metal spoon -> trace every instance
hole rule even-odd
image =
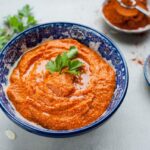
[[[123,0],[117,0],[121,6],[126,8],[129,9],[133,9],[134,8],[138,10],[147,16],[150,17],[150,12],[137,5],[135,4],[137,4],[136,1],[137,0],[129,0],[133,3],[132,4],[131,6],[127,5],[123,2],[121,1]]]

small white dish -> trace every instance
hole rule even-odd
[[[102,17],[107,24],[112,28],[120,32],[122,32],[130,34],[137,34],[145,32],[149,30],[150,30],[150,24],[144,27],[143,27],[136,29],[132,30],[124,29],[118,27],[112,24],[105,16],[103,12],[103,7],[107,4],[108,0],[104,0],[104,2],[102,4],[100,9]],[[150,5],[148,5],[149,11],[150,9],[150,7],[149,9]]]

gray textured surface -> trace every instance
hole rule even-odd
[[[0,0],[0,23],[3,17],[16,12],[17,9],[22,7],[24,4],[28,3],[34,7],[34,12],[40,23],[55,21],[68,21],[81,23],[97,29],[97,30],[106,34],[116,43],[121,50],[125,57],[129,68],[130,79],[128,91],[125,99],[123,103],[115,115],[107,122],[102,126],[86,134],[79,136],[71,138],[60,139],[46,138],[35,135],[27,132],[17,126],[8,119],[0,109],[0,150],[68,150],[143,150],[150,150],[150,89],[147,85],[144,78],[143,73],[143,66],[135,63],[131,60],[136,57],[144,60],[147,55],[150,54],[150,33],[145,34],[141,35],[129,35],[119,34],[115,32],[109,28],[104,24],[99,12],[99,8],[101,4],[102,0],[33,0],[4,0],[6,1]],[[11,141],[5,136],[5,132],[8,128],[13,131],[17,134],[16,140]]]

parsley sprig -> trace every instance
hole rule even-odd
[[[53,60],[49,61],[46,65],[46,69],[52,73],[57,72],[62,73],[63,69],[66,68],[68,69],[64,71],[74,75],[80,75],[80,71],[79,69],[82,65],[83,67],[83,63],[80,61],[76,59],[75,59],[78,53],[78,49],[74,46],[71,46],[68,52],[63,52],[63,53],[58,55],[55,60]]]
[[[37,21],[34,16],[33,16],[31,7],[29,5],[25,5],[21,10],[20,9],[16,15],[11,15],[13,16],[9,15],[4,21],[4,25],[3,28],[0,28],[0,51],[6,43],[13,37],[17,34],[32,26],[37,24]]]

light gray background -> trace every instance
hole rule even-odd
[[[111,38],[118,46],[124,55],[126,59],[129,69],[130,79],[128,91],[123,103],[115,115],[107,122],[102,126],[86,134],[79,136],[71,138],[59,139],[47,138],[38,136],[27,132],[22,129],[10,121],[4,114],[0,109],[0,150],[68,150],[150,150],[150,87],[148,87],[145,81],[143,74],[143,66],[135,63],[131,60],[136,57],[144,60],[147,55],[150,54],[150,33],[139,35],[128,35],[120,34],[107,27],[104,23],[101,17],[99,9],[101,4],[103,0],[35,0],[0,0],[0,21],[2,24],[3,17],[9,14],[13,14],[26,3],[30,4],[34,8],[33,10],[36,17],[39,21],[41,23],[56,21],[68,21],[80,23],[91,27],[105,34]],[[16,140],[9,140],[5,135],[5,130],[9,129],[15,132],[17,136]]]

